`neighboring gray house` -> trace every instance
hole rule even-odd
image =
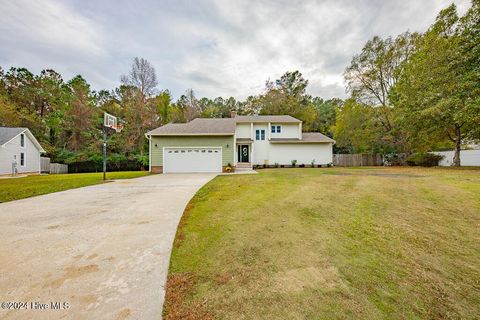
[[[12,174],[12,163],[16,161],[18,173],[40,173],[40,154],[44,152],[44,150],[28,128],[4,127],[0,127],[0,175]]]

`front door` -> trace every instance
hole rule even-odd
[[[249,161],[249,146],[247,145],[241,145],[240,148],[240,162],[243,162],[248,163]]]

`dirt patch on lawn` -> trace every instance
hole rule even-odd
[[[336,268],[332,266],[326,267],[311,267],[291,269],[286,271],[277,273],[274,278],[275,286],[277,290],[289,293],[294,292],[300,292],[306,289],[317,289],[326,290],[340,287],[344,288],[345,286]]]
[[[179,320],[183,319],[190,320],[209,320],[213,319],[212,315],[205,310],[205,306],[201,303],[197,301],[191,301],[190,297],[193,293],[193,289],[196,282],[196,277],[191,273],[177,273],[169,276],[167,280],[167,284],[165,302],[163,313],[163,318],[169,320]]]

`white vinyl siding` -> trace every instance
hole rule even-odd
[[[237,124],[236,127],[236,133],[235,135],[237,139],[240,138],[246,138],[253,139],[253,137],[251,137],[251,124],[249,123],[245,123],[247,124]]]
[[[40,153],[35,144],[32,142],[26,133],[24,136],[24,147],[21,147],[21,135],[16,136],[15,138],[8,142],[2,147],[0,147],[0,174],[2,175],[11,174],[12,170],[12,164],[13,156],[16,155],[17,161],[17,165],[18,173],[40,173]],[[21,166],[21,153],[24,153],[24,166]]]
[[[252,144],[251,153],[250,157],[252,162],[256,164],[263,164],[268,161],[268,156],[269,140],[267,139],[263,140],[259,140],[255,139]],[[253,131],[256,136],[257,129],[259,133],[263,130],[264,134],[268,129],[268,124],[253,124]]]
[[[461,150],[460,153],[461,166],[480,166],[480,150]],[[431,152],[431,153],[444,156],[444,158],[439,162],[439,166],[451,166],[453,162],[454,151],[445,151],[441,152]]]
[[[270,137],[273,138],[300,138],[299,133],[299,125],[297,124],[284,124],[272,123],[271,126],[271,132]],[[280,131],[278,131],[278,126],[280,129]],[[274,130],[275,127],[275,132]]]
[[[291,160],[297,160],[297,165],[303,164],[307,165],[311,164],[312,160],[315,160],[315,165],[333,163],[332,143],[306,143],[278,144],[272,143],[269,147],[269,164],[273,166],[276,162],[281,165],[291,165]]]

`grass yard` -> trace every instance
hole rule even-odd
[[[474,319],[480,318],[480,170],[397,168],[340,168],[306,169],[274,169],[260,170],[258,175],[219,176],[202,188],[192,200],[183,217],[177,234],[171,259],[164,313],[166,319]]]
[[[103,173],[82,173],[80,174],[68,174],[46,175],[34,175],[18,178],[4,178],[0,179],[0,203],[3,202],[21,199],[33,196],[87,186],[102,183],[103,181]],[[144,176],[149,173],[145,171],[132,171],[130,172],[107,172],[107,179],[126,179]]]

